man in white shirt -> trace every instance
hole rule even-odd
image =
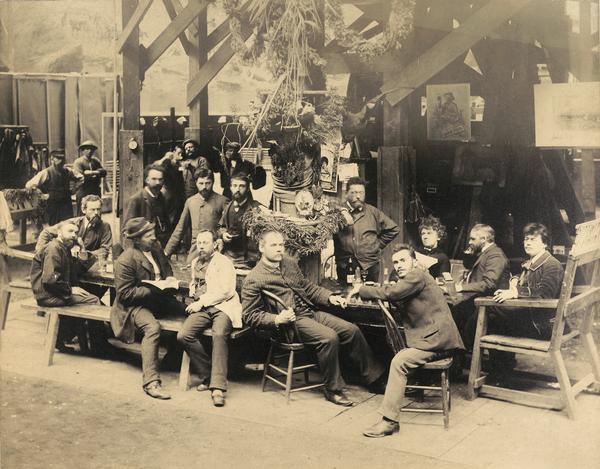
[[[217,250],[216,234],[209,230],[202,230],[197,235],[196,244],[198,255],[192,262],[192,283],[190,287],[190,295],[196,300],[188,306],[186,311],[189,315],[185,321],[177,337],[190,357],[191,363],[201,379],[198,391],[210,390],[214,406],[220,407],[225,404],[224,392],[227,392],[228,337],[233,327],[242,328],[242,309],[236,289],[236,274],[233,262]],[[199,339],[206,328],[212,328],[212,363]]]

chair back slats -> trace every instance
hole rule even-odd
[[[600,287],[592,287],[590,286],[588,290],[573,297],[566,302],[565,309],[565,316],[569,316],[574,313],[582,310],[590,306],[600,302]]]
[[[393,351],[395,355],[396,354],[403,349],[406,348],[406,344],[398,325],[392,315],[388,308],[383,301],[379,300],[378,301],[379,306],[382,312],[388,340]]]
[[[282,325],[279,328],[281,335],[280,340],[285,343],[290,344],[303,344],[295,322],[290,324]],[[273,302],[285,309],[291,308],[277,295],[266,290],[261,290],[266,307],[273,313]],[[276,306],[274,311],[277,311]]]

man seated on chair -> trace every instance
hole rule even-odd
[[[78,226],[70,220],[61,223],[56,227],[57,237],[37,251],[32,262],[31,271],[31,279],[32,289],[38,305],[51,307],[81,304],[100,304],[98,297],[75,285],[79,273],[88,269],[95,262],[95,257],[78,244]],[[57,347],[61,352],[66,350],[65,343],[74,337],[78,328],[83,326],[83,319],[65,316],[61,318],[57,341]]]
[[[463,350],[464,346],[442,291],[428,272],[417,267],[416,255],[412,247],[406,244],[400,244],[395,248],[392,258],[393,265],[399,280],[394,284],[380,287],[355,285],[350,294],[359,294],[362,299],[372,299],[390,301],[403,311],[402,321],[405,331],[407,348],[397,353],[391,363],[387,385],[380,412],[383,416],[382,420],[364,432],[366,437],[382,437],[391,434],[399,429],[398,417],[402,406],[408,376],[411,372],[433,359],[442,352]]]
[[[259,239],[259,249],[262,255],[261,259],[247,276],[242,287],[242,300],[244,323],[251,327],[273,329],[295,322],[301,340],[307,345],[315,348],[320,368],[325,384],[325,398],[336,405],[349,406],[353,404],[343,393],[344,382],[341,375],[338,357],[340,345],[346,346],[350,357],[357,366],[362,379],[368,386],[377,387],[384,370],[373,354],[362,333],[356,325],[321,310],[329,304],[346,308],[345,299],[309,281],[300,270],[296,261],[284,254],[284,238],[282,233],[274,230],[267,230]],[[272,314],[266,311],[262,296],[262,290],[269,291],[282,299],[289,306],[278,314]]]
[[[522,266],[522,271],[519,277],[512,277],[510,289],[497,289],[494,294],[494,300],[499,303],[512,299],[521,298],[556,299],[560,294],[564,272],[562,265],[549,251],[550,245],[550,236],[548,230],[543,224],[535,223],[530,223],[523,228],[523,243],[525,252],[529,258]],[[555,309],[528,308],[499,306],[489,309],[488,331],[493,334],[497,334],[532,338],[540,340],[550,340],[553,326],[552,320],[556,312]],[[504,372],[509,371],[517,364],[513,353],[497,352],[491,357],[491,364],[496,370]]]
[[[155,225],[141,216],[127,220],[123,231],[124,236],[133,242],[133,246],[126,249],[114,263],[116,298],[111,311],[111,326],[116,337],[123,342],[130,343],[134,341],[136,332],[142,335],[141,347],[142,351],[143,389],[151,397],[161,399],[170,399],[170,395],[162,388],[158,369],[159,345],[161,326],[156,318],[168,315],[185,315],[185,305],[177,300],[168,290],[161,290],[144,282],[165,279],[173,275],[172,268],[168,260],[164,255],[156,236]]]
[[[233,261],[235,265],[241,268],[249,268],[254,266],[260,257],[256,243],[248,236],[242,222],[243,217],[249,210],[261,207],[261,205],[258,201],[254,200],[250,188],[250,181],[248,177],[245,173],[237,172],[233,172],[230,181],[230,188],[232,195],[232,200],[224,208],[219,224],[219,233],[224,245],[223,253]]]
[[[233,327],[242,328],[241,305],[236,289],[236,274],[234,264],[229,258],[218,252],[215,234],[209,230],[201,230],[196,238],[197,256],[191,263],[192,279],[190,295],[196,300],[186,308],[188,315],[177,337],[190,357],[191,364],[201,379],[198,391],[210,390],[214,406],[221,407],[225,404],[224,394],[227,390],[228,350],[227,341]],[[203,331],[212,327],[212,364],[199,339]]]

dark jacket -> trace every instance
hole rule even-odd
[[[468,283],[464,283],[462,287],[462,291],[470,291],[480,293],[483,295],[491,295],[498,289],[505,289],[509,287],[509,280],[510,276],[508,260],[501,248],[493,244],[480,254],[469,273],[468,277]]]
[[[533,298],[554,299],[558,298],[561,290],[564,271],[560,262],[546,250],[535,262],[524,262],[523,269],[517,287],[519,298]]]
[[[191,232],[191,239],[192,245],[195,245],[195,240],[199,230],[208,229],[216,232],[225,206],[230,200],[220,194],[212,192],[206,201],[199,193],[186,200],[183,210],[178,223],[168,241],[165,248],[165,252],[169,255],[173,254],[177,249],[184,238],[186,232]]]
[[[443,272],[451,272],[451,266],[450,261],[447,255],[443,250],[438,247],[436,247],[430,250],[422,246],[416,250],[424,255],[436,258],[438,262],[430,267],[428,269],[431,276],[435,278],[442,276]]]
[[[103,167],[99,159],[95,157],[89,159],[85,156],[81,156],[74,161],[73,166],[74,170],[84,176],[83,183],[78,187],[76,194],[80,198],[86,195],[94,194],[100,196],[101,194],[101,179],[106,176],[107,172]],[[100,169],[100,174],[96,175],[85,175],[83,171],[90,170],[95,171]]]
[[[72,285],[76,284],[76,280],[79,273],[86,270],[92,265],[95,260],[93,255],[85,262],[72,258],[70,248],[58,239],[54,239],[41,249],[37,251],[32,262],[30,275],[33,293],[38,302],[49,298],[58,298],[66,300],[72,295]]]
[[[402,321],[405,331],[407,346],[427,351],[438,351],[464,349],[464,345],[442,291],[430,275],[420,269],[416,268],[394,284],[378,287],[364,286],[359,290],[360,297],[364,299],[377,299],[391,301],[402,313]]]
[[[95,226],[88,225],[84,229],[84,222],[85,216],[73,218],[67,221],[74,223],[78,228],[78,236],[82,238],[86,250],[93,253],[98,257],[101,255],[105,258],[112,249],[112,233],[110,225],[102,220]],[[58,236],[58,224],[44,228],[39,237],[34,250],[37,252]]]
[[[144,187],[128,199],[125,211],[125,216],[120,226],[124,226],[129,219],[137,217],[143,217],[147,220],[156,224],[156,236],[162,246],[165,247],[172,232],[172,226],[170,223],[165,200],[161,193],[156,197],[152,197]]]
[[[254,265],[259,260],[260,256],[257,243],[247,235],[247,231],[241,223],[242,218],[247,211],[252,209],[256,209],[262,205],[250,197],[243,205],[239,207],[239,211],[235,213],[235,206],[233,201],[229,202],[224,209],[219,224],[218,234],[221,238],[223,233],[228,231],[239,235],[229,243],[225,243],[223,253],[228,256],[234,259],[243,257],[247,265]]]
[[[134,341],[135,327],[131,318],[132,313],[138,309],[144,307],[151,309],[158,293],[142,283],[143,280],[156,280],[153,267],[142,251],[134,247],[130,247],[123,252],[115,262],[114,267],[116,298],[111,310],[111,325],[115,336],[123,342],[130,343]],[[157,244],[151,251],[153,257],[159,268],[162,279],[173,275],[171,265]]]
[[[246,277],[241,292],[243,322],[248,326],[256,328],[275,328],[274,315],[266,311],[261,290],[266,290],[276,295],[283,300],[288,307],[294,307],[295,303],[294,298],[294,292],[312,308],[328,305],[328,300],[332,292],[309,281],[301,271],[296,261],[292,257],[284,256],[279,268],[275,270],[260,260]]]
[[[232,198],[231,188],[231,175],[234,173],[243,173],[247,175],[252,182],[253,176],[256,170],[256,165],[250,161],[241,159],[237,160],[235,168],[232,168],[231,160],[222,157],[218,167],[218,171],[220,174],[220,183],[223,190],[223,195],[228,198]],[[259,187],[252,187],[256,189]]]
[[[334,251],[337,265],[345,269],[349,257],[354,257],[362,269],[367,269],[376,264],[379,260],[381,250],[399,234],[400,230],[396,223],[390,218],[378,209],[365,203],[363,208],[360,212],[355,211],[351,214],[354,220],[354,224],[346,227],[334,235]]]

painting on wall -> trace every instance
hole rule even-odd
[[[335,138],[331,142],[321,145],[321,159],[320,182],[324,192],[337,193],[338,176],[338,168],[341,149],[342,145],[341,140],[341,132],[339,138]]]
[[[426,90],[427,98],[427,136],[429,140],[456,141],[467,141],[471,139],[470,112],[470,84],[446,84],[444,85],[428,85]]]
[[[600,82],[582,82],[580,83],[543,84],[534,84],[535,121],[536,147],[600,147]]]

